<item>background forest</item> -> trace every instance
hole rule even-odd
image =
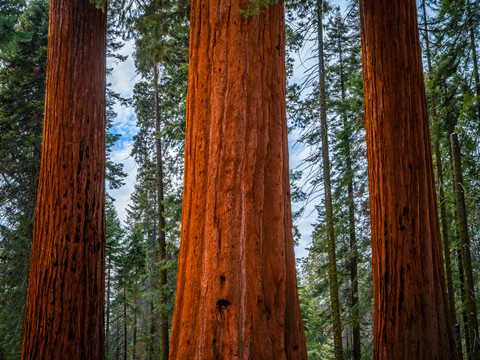
[[[291,177],[300,301],[307,340],[309,359],[372,359],[373,301],[367,162],[363,109],[363,84],[358,3],[351,1],[289,0],[285,2],[287,27],[287,113],[290,135]],[[189,0],[184,0],[109,1],[107,54],[110,71],[119,71],[126,60],[134,64],[136,76],[127,83],[134,83],[132,96],[125,97],[125,88],[114,88],[107,77],[107,185],[109,189],[106,201],[106,350],[108,359],[166,359],[169,331],[173,314],[181,216],[189,37]],[[464,359],[479,359],[479,336],[473,336],[467,314],[480,312],[480,78],[479,74],[480,0],[422,0],[417,2],[437,193],[450,312],[454,322],[456,339]],[[19,359],[21,351],[41,147],[45,94],[49,2],[45,0],[16,1],[7,0],[0,4],[0,359]],[[116,197],[125,197],[125,186],[135,172],[131,160],[135,163],[136,174],[127,209]],[[465,207],[459,197],[460,188],[465,191]],[[125,154],[125,144],[130,144],[128,158],[118,155]],[[472,305],[468,293],[477,294]],[[123,222],[119,213],[126,214]]]

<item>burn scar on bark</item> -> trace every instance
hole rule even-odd
[[[218,311],[222,311],[226,310],[229,305],[231,304],[228,300],[224,299],[221,299],[217,301],[216,306],[217,304],[217,309]]]

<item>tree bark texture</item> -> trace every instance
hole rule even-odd
[[[191,6],[189,80],[187,108],[184,197],[176,301],[170,347],[170,359],[247,359],[258,360],[307,359],[307,354],[297,292],[292,233],[286,117],[285,31],[283,0],[268,7],[263,13],[245,19],[239,10],[247,7],[247,2],[239,0],[193,0]]]
[[[323,0],[317,0],[317,31],[318,53],[319,83],[320,128],[322,143],[322,161],[324,192],[326,233],[327,241],[327,248],[329,264],[328,269],[330,300],[333,323],[334,345],[335,360],[343,360],[342,327],[340,313],[340,304],[338,286],[338,277],[336,261],[336,250],[332,198],[328,141],[327,111],[326,104],[326,96],[325,73],[324,58],[323,35]]]
[[[455,344],[446,291],[434,180],[433,167],[417,19],[416,4],[414,0],[360,0],[364,77],[365,107],[371,219],[374,295],[374,359],[457,359]]]
[[[47,360],[60,359],[105,359],[104,353],[105,249],[105,213],[104,206],[105,190],[105,81],[106,15],[87,0],[50,0],[47,81],[43,141],[30,274],[22,356],[23,359]]]
[[[467,316],[468,330],[471,346],[471,359],[480,360],[480,343],[478,333],[478,320],[476,308],[475,294],[470,251],[470,241],[468,232],[467,219],[461,162],[461,156],[457,134],[453,133],[451,137],[452,156],[454,175],[454,184],[457,215],[457,223],[460,242],[462,253],[462,263],[464,274],[465,296],[465,304]]]

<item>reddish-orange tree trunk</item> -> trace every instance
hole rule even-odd
[[[87,0],[50,0],[50,6],[47,81],[43,143],[34,232],[33,248],[29,283],[22,358],[36,360],[69,359],[104,359],[104,250],[105,224],[104,208],[105,126],[105,73],[106,15]]]
[[[417,20],[416,4],[414,0],[361,0],[362,36],[365,100],[371,218],[374,292],[374,359],[457,359],[446,293],[432,160]]]
[[[176,302],[171,339],[170,359],[247,359],[258,360],[307,359],[306,348],[297,292],[291,221],[285,94],[284,10],[282,1],[269,7],[261,14],[245,19],[239,11],[248,2],[239,0],[194,0],[191,5],[190,53],[185,162],[185,177],[180,255],[179,260]]]

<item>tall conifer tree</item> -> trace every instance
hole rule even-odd
[[[436,200],[431,149],[415,0],[390,1],[362,0],[360,4],[361,8],[365,103],[365,117],[367,136],[372,238],[374,300],[374,359],[457,359],[446,291]]]
[[[33,245],[22,356],[23,359],[104,359],[104,319],[105,191],[105,99],[106,13],[87,0],[52,0],[50,6],[47,84],[43,144],[33,241]]]

